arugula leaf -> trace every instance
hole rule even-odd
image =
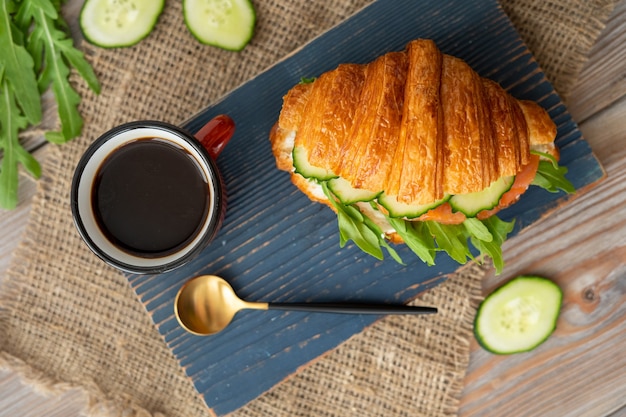
[[[365,225],[363,216],[358,209],[340,204],[337,204],[338,212],[338,221],[341,239],[340,245],[343,247],[350,239],[360,248],[378,259],[383,259],[383,254],[379,244],[378,238],[372,230]]]
[[[19,13],[22,24],[30,21],[34,22],[33,30],[30,34],[28,41],[29,46],[32,51],[43,51],[44,60],[39,77],[39,87],[42,92],[51,85],[58,105],[58,112],[61,123],[61,135],[49,132],[46,136],[47,140],[54,143],[63,143],[79,135],[81,131],[83,122],[77,107],[80,101],[80,96],[73,88],[69,82],[70,69],[68,63],[73,66],[94,92],[99,93],[100,87],[92,68],[85,60],[82,53],[74,48],[72,40],[64,31],[57,29],[66,25],[49,0],[27,0],[22,3]]]
[[[430,266],[434,265],[436,251],[435,242],[426,225],[422,222],[409,222],[402,219],[387,217],[387,219],[392,226],[404,241],[407,246],[425,263]]]
[[[22,165],[26,171],[35,177],[39,177],[41,168],[33,156],[19,144],[19,130],[41,123],[42,116],[40,93],[51,86],[58,106],[61,132],[46,132],[46,140],[56,143],[63,143],[80,134],[83,122],[77,108],[80,98],[69,82],[70,66],[74,68],[94,92],[99,93],[100,86],[93,70],[80,51],[75,49],[67,32],[67,25],[60,15],[61,2],[57,0],[0,0],[0,193],[0,208],[11,209],[17,206],[19,177],[18,165]]]
[[[537,151],[530,151],[532,153],[548,159],[548,160],[540,160],[537,172],[532,184],[540,187],[555,194],[561,190],[569,194],[575,193],[575,188],[571,182],[566,179],[565,175],[569,171],[566,167],[558,165],[558,161],[552,155]]]
[[[363,216],[364,222],[368,228],[372,230],[378,238],[378,242],[380,246],[385,248],[392,258],[399,264],[404,265],[404,263],[401,258],[393,248],[388,243],[381,228],[377,225],[367,216]]]
[[[476,237],[482,241],[489,242],[493,242],[493,235],[485,224],[476,218],[466,218],[463,224],[470,235]]]
[[[34,69],[35,62],[23,44],[23,35],[12,20],[12,16],[15,10],[15,3],[10,0],[0,0],[0,65],[4,70],[4,79],[7,85],[4,87],[12,90],[21,110],[30,124],[38,124],[42,118],[41,102]],[[10,129],[3,125],[3,129]]]
[[[383,260],[383,254],[378,242],[378,238],[372,230],[365,225],[364,221],[364,217],[358,209],[354,207],[345,205],[337,201],[334,195],[330,190],[326,182],[321,183],[324,192],[331,203],[337,211],[339,232],[340,232],[340,246],[344,247],[347,242],[351,240],[362,250],[380,260]]]
[[[2,68],[0,66],[0,79],[2,82],[0,85],[0,127],[0,150],[4,151],[4,156],[0,162],[0,207],[7,209],[14,209],[17,205],[18,182],[19,180],[18,164],[22,164],[29,173],[37,178],[40,176],[41,171],[39,163],[19,144],[18,137],[18,131],[26,127],[28,123],[27,119],[21,112],[17,105],[17,99],[12,89],[10,89]]]
[[[340,246],[343,247],[350,239],[363,251],[380,260],[384,259],[381,247],[384,247],[396,262],[403,264],[402,260],[397,253],[388,243],[385,239],[382,230],[370,219],[362,214],[358,208],[352,205],[345,205],[338,200],[329,188],[327,182],[323,181],[321,185],[326,196],[336,210],[338,218],[338,224],[340,235]]]
[[[467,243],[467,236],[465,228],[462,224],[458,225],[447,225],[432,221],[426,221],[427,228],[434,237],[439,249],[445,251],[454,260],[461,264],[465,264],[468,257],[473,258]]]
[[[515,221],[505,222],[494,215],[485,220],[480,221],[488,231],[492,237],[491,240],[484,240],[479,237],[481,236],[473,235],[470,236],[472,244],[483,254],[490,256],[492,258],[497,275],[501,273],[504,265],[501,246],[506,239],[507,236],[513,229]]]

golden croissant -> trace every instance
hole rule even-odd
[[[433,41],[420,39],[410,42],[404,51],[388,53],[365,65],[343,64],[310,82],[297,84],[284,97],[281,113],[269,136],[278,168],[290,172],[294,184],[313,200],[319,201],[337,209],[321,185],[328,182],[334,193],[330,197],[346,204],[353,204],[379,225],[384,233],[396,243],[403,240],[386,219],[390,217],[411,221],[433,220],[445,224],[462,223],[468,218],[486,219],[502,208],[518,199],[532,181],[538,168],[539,156],[558,159],[558,151],[554,145],[556,127],[546,111],[536,103],[513,98],[495,82],[482,78],[460,59],[441,53]],[[483,193],[495,187],[496,199],[490,203]]]

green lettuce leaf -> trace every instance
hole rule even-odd
[[[531,184],[537,186],[538,186],[552,193],[556,193],[561,190],[569,194],[575,193],[575,188],[571,182],[565,177],[568,171],[566,167],[558,165],[558,161],[552,155],[536,151],[530,151],[533,153],[549,160],[541,160],[535,177]]]
[[[466,218],[463,224],[468,232],[470,236],[471,236],[486,242],[493,242],[493,236],[491,232],[487,226],[483,222],[476,218]]]
[[[461,264],[465,264],[468,258],[473,258],[467,242],[468,235],[463,224],[457,225],[447,225],[432,221],[427,221],[426,224],[430,232],[434,237],[439,250],[445,251],[451,258]]]
[[[408,222],[404,220],[388,217],[386,218],[392,226],[404,241],[407,246],[425,263],[430,266],[434,265],[436,250],[435,242],[426,225],[422,222]]]
[[[485,220],[480,221],[488,231],[492,238],[487,240],[480,238],[483,236],[474,234],[470,236],[472,244],[484,255],[488,255],[492,259],[496,270],[496,274],[500,274],[502,272],[504,265],[501,246],[505,241],[507,236],[513,229],[515,221],[505,222],[494,215]]]
[[[338,200],[329,188],[326,182],[321,182],[322,188],[326,196],[336,210],[338,219],[338,225],[340,236],[340,247],[344,247],[347,242],[351,240],[363,251],[380,260],[384,259],[382,248],[384,247],[397,262],[402,264],[402,260],[397,253],[388,243],[385,239],[382,230],[373,222],[368,218],[362,214],[358,208],[352,205],[344,205]]]

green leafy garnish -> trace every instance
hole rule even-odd
[[[306,84],[313,83],[316,79],[316,77],[301,77],[299,84]]]
[[[572,183],[564,176],[569,171],[566,167],[558,165],[558,161],[552,155],[536,151],[531,151],[531,153],[538,155],[549,160],[540,160],[537,172],[532,184],[553,193],[557,193],[561,190],[569,194],[573,194],[576,190]]]
[[[467,243],[467,231],[463,224],[455,225],[447,225],[432,221],[425,222],[434,238],[439,250],[445,251],[452,259],[461,264],[465,264],[468,257],[473,258]]]
[[[340,235],[340,246],[344,247],[347,242],[351,240],[362,250],[380,260],[384,259],[381,247],[384,247],[397,262],[402,263],[401,259],[393,248],[386,242],[382,230],[373,222],[361,213],[359,209],[352,205],[345,205],[338,201],[328,186],[327,182],[323,181],[321,185],[326,196],[336,210],[338,218],[338,224]]]
[[[493,236],[491,232],[487,226],[481,221],[476,218],[466,218],[462,225],[466,228],[470,235],[482,241],[489,242],[493,242]]]
[[[369,217],[363,216],[365,225],[374,232],[378,239],[380,246],[385,248],[392,258],[398,263],[404,265],[404,263],[401,258],[393,248],[388,243],[381,228],[374,223]]]
[[[514,222],[504,222],[495,215],[486,220],[480,220],[476,218],[468,218],[462,224],[448,225],[432,221],[408,221],[403,219],[386,216],[388,222],[400,236],[413,253],[419,257],[424,263],[430,266],[434,265],[436,253],[440,251],[446,252],[451,258],[461,264],[474,257],[470,249],[469,240],[479,250],[481,255],[487,255],[493,259],[496,272],[501,273],[503,266],[501,246],[507,236],[513,229]],[[346,205],[340,202],[328,187],[327,181],[320,182],[325,194],[335,209],[338,217],[338,223],[341,247],[351,240],[363,251],[380,260],[384,257],[382,247],[399,263],[403,264],[402,260],[386,239],[380,227],[375,224],[370,218],[366,216],[354,205]]]
[[[436,253],[436,248],[434,240],[428,228],[424,222],[408,222],[404,220],[388,217],[387,219],[409,248],[425,263],[430,266],[434,265],[434,261]]]
[[[492,260],[497,274],[501,273],[504,265],[501,246],[505,241],[507,236],[513,229],[514,225],[514,221],[506,222],[494,215],[484,220],[480,221],[486,228],[491,236],[491,239],[482,239],[478,236],[474,235],[470,236],[472,244],[479,250],[481,254],[489,256]]]
[[[69,83],[70,66],[76,70],[94,92],[98,93],[100,88],[97,78],[92,68],[84,58],[82,52],[74,48],[72,40],[60,27],[66,28],[65,23],[49,0],[27,0],[22,3],[19,13],[19,18],[25,28],[32,25],[33,29],[28,38],[28,46],[34,55],[39,56],[43,53],[44,60],[36,68],[39,73],[39,87],[42,92],[51,85],[57,102],[62,129],[60,133],[54,132],[48,132],[45,137],[50,141],[56,143],[62,143],[72,139],[80,134],[83,122],[77,108],[81,98]]]
[[[2,128],[0,131],[0,148],[3,152],[4,156],[0,162],[0,207],[7,208],[14,208],[17,202],[18,172],[18,164],[22,164],[29,173],[37,179],[40,175],[40,165],[20,144],[18,140],[18,131],[26,127],[28,123],[27,118],[20,111],[17,105],[17,98],[5,79],[2,78],[2,70],[0,67],[0,79],[2,79],[0,86],[0,125]]]
[[[82,128],[83,120],[77,109],[80,97],[69,82],[70,69],[74,68],[94,92],[99,93],[100,86],[93,70],[80,51],[73,46],[72,40],[67,31],[67,25],[59,13],[61,2],[53,0],[0,0],[0,95],[2,99],[0,121],[0,149],[2,153],[2,162],[0,166],[0,208],[11,209],[17,205],[18,172],[20,163],[36,179],[40,174],[39,164],[20,144],[18,136],[20,130],[39,124],[42,118],[41,95],[47,88],[51,87],[58,106],[58,113],[61,126],[61,132],[47,132],[45,136],[48,141],[55,143],[64,143],[79,135]]]
[[[36,124],[40,122],[42,117],[41,105],[34,67],[35,63],[33,58],[24,45],[25,35],[15,22],[16,6],[12,0],[0,0],[0,71],[3,90],[10,87],[11,93],[16,99],[20,109],[30,124]],[[10,127],[2,126],[3,130],[10,130]]]

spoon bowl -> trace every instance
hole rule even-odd
[[[232,320],[235,314],[241,309],[248,308],[267,309],[267,303],[250,303],[240,299],[229,284],[223,278],[213,275],[203,275],[190,280],[178,292],[175,302],[175,312],[177,319],[183,328],[192,333],[199,335],[208,335],[216,333],[224,329]]]
[[[178,292],[174,304],[175,315],[179,323],[184,329],[193,334],[202,336],[214,334],[224,329],[232,320],[237,312],[243,309],[300,311],[345,314],[430,314],[438,312],[436,308],[416,306],[342,303],[269,303],[244,301],[238,297],[228,282],[220,277],[213,275],[203,275],[194,278],[185,283]]]

